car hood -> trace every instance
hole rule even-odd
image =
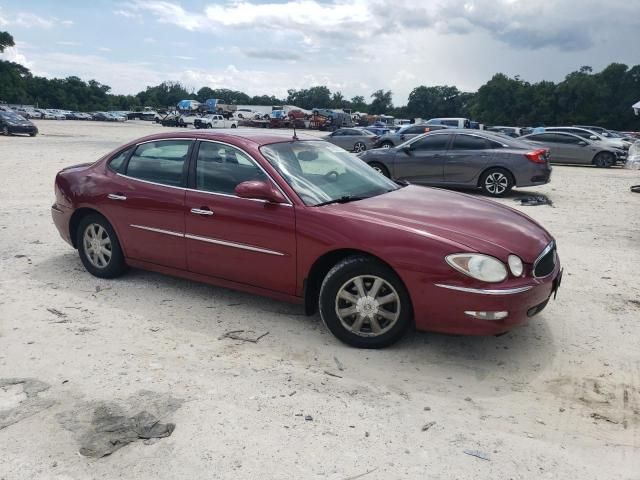
[[[512,253],[518,255],[527,263],[533,263],[542,251],[553,239],[545,229],[528,216],[518,211],[495,202],[461,193],[439,189],[410,185],[395,191],[360,201],[332,205],[340,216],[361,220],[402,230],[417,235],[439,239],[455,244],[459,247],[466,246],[468,250],[489,254],[506,261],[508,255]]]

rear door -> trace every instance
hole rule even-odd
[[[443,181],[447,183],[464,184],[475,182],[491,158],[493,153],[496,148],[501,148],[499,144],[477,135],[465,134],[455,134],[450,147],[447,153],[444,169],[444,176]]]
[[[193,272],[262,288],[287,294],[294,295],[296,286],[296,258],[295,211],[292,203],[280,204],[237,197],[234,190],[239,183],[252,180],[273,182],[255,160],[244,152],[228,144],[209,141],[199,141],[190,178],[190,187],[186,194],[186,245],[188,269]]]
[[[447,133],[434,133],[417,139],[405,148],[399,149],[394,160],[395,164],[394,169],[397,178],[420,184],[437,184],[442,183],[443,178],[445,157],[450,140],[452,135]]]
[[[178,269],[186,269],[184,234],[184,205],[188,158],[194,141],[174,139],[146,142],[136,146],[133,152],[127,151],[115,156],[108,166],[113,173],[111,190],[108,194],[103,207],[105,214],[115,225],[126,255],[129,258]]]

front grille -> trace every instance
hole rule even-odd
[[[553,271],[555,267],[556,263],[556,249],[555,244],[556,243],[552,242],[545,248],[538,258],[534,264],[533,272],[535,277],[544,277],[550,275]]]

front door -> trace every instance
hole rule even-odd
[[[394,168],[395,178],[401,179],[420,184],[437,184],[442,183],[445,158],[451,134],[445,133],[429,134],[416,140],[403,149],[399,149],[394,159]]]
[[[188,269],[193,272],[288,294],[294,295],[296,287],[296,259],[295,210],[291,204],[278,204],[236,197],[234,190],[237,185],[245,181],[256,180],[271,181],[253,159],[239,149],[223,143],[200,140],[192,169],[190,188],[186,194],[185,212],[186,244]]]
[[[116,172],[109,172],[112,176],[111,189],[102,205],[105,214],[114,223],[126,255],[129,258],[179,269],[186,269],[184,230],[184,209],[186,178],[186,166],[192,144],[192,140],[163,140],[143,143],[137,146],[128,159],[120,163]],[[110,164],[116,164],[117,156]]]

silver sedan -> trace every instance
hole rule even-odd
[[[360,153],[369,149],[373,149],[379,137],[367,130],[360,128],[340,128],[329,135],[324,139],[351,152]]]

